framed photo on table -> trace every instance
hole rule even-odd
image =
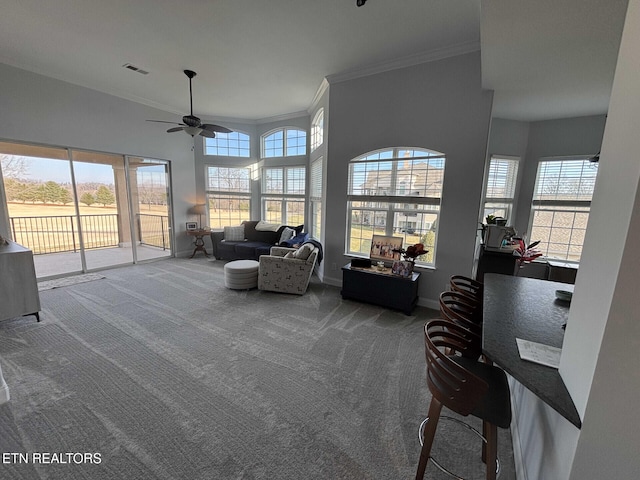
[[[198,230],[198,226],[197,222],[186,222],[186,230],[189,231],[194,231]]]
[[[400,254],[398,250],[402,248],[403,239],[402,237],[398,237],[378,235],[374,234],[372,238],[370,253],[370,258],[372,262],[379,261],[383,261],[391,262],[396,260],[400,260]]]
[[[397,260],[399,261],[394,261],[392,268],[392,273],[404,277],[408,277],[412,274],[413,270],[413,263],[409,261],[403,261]]]

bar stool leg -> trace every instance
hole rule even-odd
[[[428,462],[440,415],[442,408],[442,404],[436,399],[432,397],[428,413],[428,420],[425,426],[424,433],[424,439],[419,461],[418,469],[416,475],[416,480],[423,480],[426,468]]]
[[[487,480],[496,480],[497,474],[497,426],[490,423],[485,422],[486,424],[486,476]]]
[[[482,435],[484,438],[486,440],[482,442],[482,459],[483,463],[487,464],[487,429],[488,425],[486,421],[482,421]]]

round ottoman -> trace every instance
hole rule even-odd
[[[257,287],[258,277],[259,262],[254,260],[235,260],[224,265],[224,269],[225,287],[232,289],[249,289]]]

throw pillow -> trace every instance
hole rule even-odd
[[[309,256],[310,256],[314,249],[314,245],[306,243],[308,244],[304,244],[294,252],[293,253],[293,257],[297,259],[306,260],[307,260]]]
[[[255,230],[260,231],[268,231],[277,232],[281,225],[279,224],[271,223],[263,221],[259,221],[255,226]]]
[[[244,241],[244,225],[240,225],[238,226],[234,226],[224,227],[224,241]]]
[[[278,242],[278,244],[280,244],[289,240],[295,235],[295,231],[293,228],[285,227],[282,232],[280,238]]]

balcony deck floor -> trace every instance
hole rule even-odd
[[[61,253],[34,255],[34,261],[36,276],[39,280],[67,275],[82,272],[80,252],[65,252]],[[124,247],[108,248],[85,250],[87,272],[123,265],[133,264],[133,256],[132,247]],[[170,250],[139,244],[136,248],[138,262],[171,256]]]

